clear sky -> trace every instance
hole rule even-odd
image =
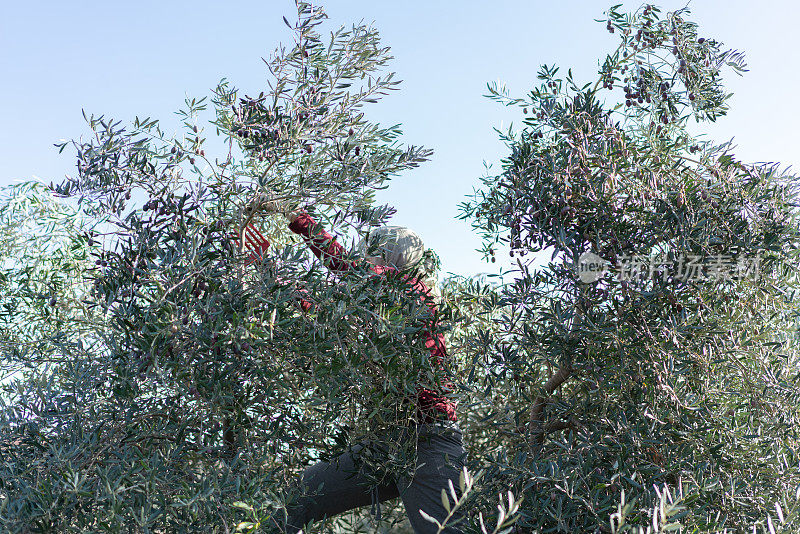
[[[251,95],[264,89],[267,74],[261,59],[290,36],[280,17],[294,13],[293,3],[287,0],[209,2],[204,0],[115,2],[101,1],[57,2],[50,0],[31,2],[2,0],[0,15],[0,186],[35,177],[49,183],[74,170],[72,157],[58,154],[52,143],[87,134],[80,109],[128,121],[137,116],[162,119],[169,132],[178,124],[174,114],[186,96],[205,96],[223,76]],[[596,0],[548,1],[424,1],[330,0],[322,2],[331,18],[331,27],[360,21],[373,22],[396,57],[392,67],[403,81],[401,89],[368,110],[370,118],[385,124],[404,123],[404,142],[434,148],[433,161],[397,179],[379,198],[399,209],[393,223],[413,227],[440,254],[445,270],[467,275],[497,268],[481,261],[468,225],[455,219],[458,205],[477,183],[485,162],[497,164],[505,152],[492,127],[519,121],[522,116],[484,98],[487,81],[501,80],[520,97],[534,84],[540,63],[571,67],[578,80],[594,80],[598,60],[617,43],[596,20],[610,4]],[[689,5],[702,34],[746,53],[750,70],[744,77],[728,76],[732,112],[707,130],[719,141],[734,137],[743,161],[778,161],[797,168],[800,115],[796,93],[800,83],[800,33],[796,29],[800,7],[793,1],[696,0]],[[666,1],[658,4],[667,11],[685,6],[685,2]],[[633,10],[641,4],[627,1],[624,6]]]

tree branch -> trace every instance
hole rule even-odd
[[[552,393],[572,375],[573,371],[571,364],[566,364],[557,370],[548,380],[544,386],[544,394],[537,398],[531,410],[529,421],[528,430],[532,442],[539,446],[543,442],[545,433],[543,429],[543,422],[542,417],[545,404]]]

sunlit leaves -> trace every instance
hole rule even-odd
[[[518,523],[534,528],[591,531],[613,514],[645,516],[660,501],[660,511],[670,507],[653,487],[682,483],[687,524],[704,531],[744,527],[766,515],[765,494],[776,498],[799,481],[780,455],[796,458],[797,378],[796,302],[798,253],[797,178],[775,165],[748,165],[736,160],[731,145],[696,139],[688,128],[689,119],[713,120],[727,112],[727,97],[720,79],[721,69],[744,70],[743,56],[698,33],[685,8],[669,14],[649,5],[629,15],[613,7],[603,21],[620,39],[618,48],[601,60],[599,78],[583,84],[576,73],[544,65],[538,73],[540,83],[522,98],[513,97],[499,84],[488,85],[488,97],[521,110],[522,128],[497,133],[509,149],[499,173],[484,176],[482,186],[461,209],[482,237],[487,258],[508,249],[513,265],[493,302],[484,299],[480,343],[468,344],[472,390],[475,399],[472,429],[481,429],[472,449],[483,455],[485,468],[506,486],[528,489],[533,494]],[[712,264],[724,265],[726,256],[758,262],[760,278],[715,277]],[[578,277],[578,259],[589,251],[610,263],[611,273],[586,283]],[[667,528],[672,520],[664,514],[652,513],[652,528]],[[638,500],[618,504],[618,494],[623,489]],[[638,276],[624,276],[635,261],[643,263]],[[692,262],[706,265],[687,276]],[[464,297],[472,301],[475,289],[465,288]],[[761,438],[773,444],[771,449],[759,448]],[[722,488],[736,487],[734,499]]]
[[[360,24],[328,33],[322,8],[298,1],[289,47],[279,47],[267,61],[268,83],[258,95],[248,96],[223,79],[209,98],[187,97],[178,113],[180,130],[172,135],[154,118],[141,116],[129,124],[86,113],[89,134],[73,142],[77,174],[50,188],[58,196],[76,199],[78,210],[66,210],[37,191],[23,191],[0,209],[8,253],[17,263],[2,271],[3,332],[4,372],[21,371],[6,392],[0,447],[14,452],[0,476],[15,487],[0,486],[0,522],[7,531],[23,528],[66,532],[181,529],[194,524],[218,530],[273,514],[291,494],[288,482],[310,461],[341,450],[341,445],[405,425],[416,419],[416,384],[436,386],[445,378],[432,370],[421,332],[434,319],[401,277],[377,277],[363,265],[336,277],[309,258],[307,249],[276,215],[257,213],[250,202],[263,195],[310,211],[349,246],[352,232],[385,222],[394,210],[373,205],[374,192],[402,171],[416,167],[430,156],[430,149],[399,144],[400,126],[381,126],[368,120],[369,106],[398,87],[398,80],[387,69],[391,57],[374,28]],[[249,224],[257,224],[272,244],[257,264],[242,249],[242,231]],[[414,444],[402,442],[379,467],[399,471],[414,468]],[[26,251],[25,239],[41,248]],[[34,224],[19,224],[26,217],[37,217]],[[92,222],[83,235],[84,219]]]

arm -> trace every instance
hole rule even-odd
[[[293,214],[286,214],[291,222],[289,227],[292,231],[301,236],[317,257],[331,270],[340,273],[352,269],[359,264],[355,261],[347,261],[343,259],[347,254],[346,250],[307,213]],[[410,291],[414,291],[422,298],[429,296],[430,290],[421,280],[407,276],[403,276]],[[375,265],[365,262],[373,272],[380,275],[399,272],[393,267],[384,265]],[[438,308],[430,301],[425,302],[435,317]]]
[[[347,261],[343,259],[347,254],[346,250],[307,213],[294,213],[286,215],[291,222],[289,228],[295,233],[301,236],[317,257],[331,270],[340,273],[350,270],[358,265],[358,261]],[[430,297],[430,290],[420,279],[403,274],[403,279],[407,285],[408,291],[412,292],[425,303],[434,318],[437,316],[437,307]],[[381,275],[398,272],[394,267],[383,265],[374,265],[368,262],[363,262],[375,273]],[[435,346],[431,345],[431,349]]]
[[[357,266],[357,262],[343,260],[347,253],[340,243],[330,234],[323,229],[308,213],[301,211],[287,203],[277,200],[272,200],[262,204],[263,209],[268,212],[281,213],[289,220],[289,229],[301,236],[317,258],[321,260],[324,265],[333,271],[341,274]],[[370,264],[370,268],[377,274],[383,274],[394,269],[383,266],[375,266]]]
[[[301,236],[312,251],[328,268],[337,273],[345,272],[355,267],[357,263],[353,261],[347,261],[343,259],[347,254],[346,250],[332,235],[327,232],[306,212],[291,216],[290,230]],[[383,266],[370,266],[373,271],[380,274],[393,269]]]

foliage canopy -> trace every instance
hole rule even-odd
[[[359,24],[322,38],[323,10],[298,1],[292,47],[277,49],[267,64],[271,82],[263,93],[248,97],[223,79],[210,100],[186,98],[181,133],[170,136],[150,117],[125,126],[104,117],[87,116],[91,138],[74,142],[78,174],[51,189],[78,202],[59,203],[39,184],[10,188],[0,208],[0,338],[2,385],[0,420],[0,524],[5,530],[28,532],[150,532],[196,530],[219,532],[266,530],[271,515],[293,498],[292,482],[302,467],[359,439],[373,437],[414,419],[414,386],[453,381],[470,461],[465,500],[474,532],[496,511],[497,495],[512,492],[495,532],[616,532],[673,529],[700,532],[798,526],[799,517],[797,275],[799,230],[796,177],[775,166],[738,162],[729,143],[715,144],[692,132],[728,111],[721,73],[745,71],[743,55],[699,34],[686,9],[664,14],[651,5],[626,15],[611,7],[605,27],[620,37],[619,47],[601,61],[597,79],[584,85],[555,67],[542,66],[539,85],[519,99],[490,84],[488,97],[523,111],[522,128],[499,132],[509,149],[498,174],[488,175],[461,209],[482,239],[487,260],[506,247],[516,263],[502,286],[477,278],[452,277],[444,282],[442,313],[453,363],[451,373],[432,372],[417,332],[428,313],[397,279],[377,280],[360,267],[338,278],[309,257],[280,219],[252,208],[265,193],[307,210],[338,235],[354,237],[390,219],[393,208],[375,205],[373,194],[391,178],[428,160],[431,150],[399,144],[400,127],[372,124],[363,109],[398,87],[393,74],[384,72],[391,57],[373,28]],[[398,507],[375,527],[362,511],[321,526],[343,533],[401,528]],[[244,229],[255,221],[274,245],[256,265],[244,250]],[[577,271],[589,251],[608,262],[610,271],[587,283]],[[388,469],[412,467],[414,447],[399,443]],[[296,305],[300,295],[315,305],[308,313]]]

